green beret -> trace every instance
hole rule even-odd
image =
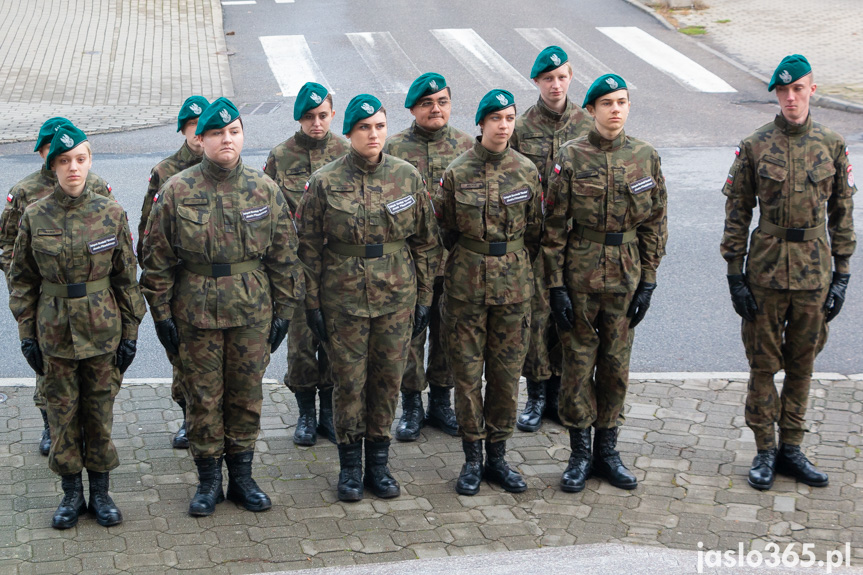
[[[209,105],[204,111],[199,118],[195,134],[200,135],[206,131],[212,129],[220,129],[236,120],[240,117],[239,111],[231,101],[224,97],[220,97]]]
[[[530,75],[532,80],[541,74],[555,69],[568,62],[568,56],[562,48],[552,45],[542,50],[537,57],[532,67]]]
[[[72,122],[66,118],[62,117],[52,117],[45,121],[40,128],[36,142],[34,152],[38,152],[41,147],[50,143],[59,127],[63,125],[72,125]]]
[[[583,101],[582,108],[593,104],[597,98],[616,91],[627,88],[625,81],[619,75],[613,74],[605,74],[596,79],[589,88]]]
[[[475,123],[479,124],[482,119],[487,115],[493,112],[501,110],[515,105],[515,101],[513,95],[508,91],[500,89],[494,89],[489,92],[480,100],[475,118]]]
[[[367,94],[359,94],[352,99],[346,107],[342,134],[347,135],[358,121],[372,116],[378,112],[383,104],[374,96]]]
[[[83,142],[88,140],[85,133],[70,123],[61,125],[52,138],[49,152],[46,158],[46,168],[50,169],[51,163],[57,156],[75,148]]]
[[[299,121],[306,112],[321,105],[328,94],[328,90],[323,85],[312,82],[308,82],[303,85],[299,91],[294,105],[293,116],[295,121]]]
[[[430,72],[421,75],[412,83],[407,94],[405,102],[405,108],[412,108],[420,98],[439,92],[447,87],[445,78],[439,74]]]
[[[803,55],[795,54],[784,57],[774,72],[768,86],[768,91],[773,91],[776,86],[782,86],[790,84],[812,72],[811,67],[808,61]]]
[[[188,98],[184,102],[178,115],[177,131],[180,132],[188,121],[200,117],[203,112],[209,105],[209,101],[202,96],[195,95]]]

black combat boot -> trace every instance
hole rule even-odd
[[[319,390],[320,411],[317,428],[317,433],[331,442],[335,444],[337,442],[333,416],[333,388]]]
[[[198,472],[199,483],[195,495],[189,505],[189,515],[198,517],[211,515],[215,510],[215,505],[225,500],[222,485],[222,458],[196,458],[195,462]]]
[[[388,462],[390,441],[375,442],[365,439],[365,474],[363,480],[364,486],[370,489],[379,498],[394,498],[400,495],[400,485],[393,477],[388,468]]]
[[[523,412],[518,416],[516,425],[519,430],[527,432],[535,432],[539,430],[541,426],[541,419],[545,410],[546,402],[546,381],[537,381],[527,380],[527,400]]]
[[[172,440],[172,447],[175,449],[188,449],[189,443],[187,435],[186,420],[186,403],[184,399],[177,402],[183,413],[183,422]]]
[[[561,381],[561,376],[553,375],[550,379],[546,381],[546,400],[543,413],[543,417],[561,425],[558,409],[559,405],[559,396]]]
[[[402,390],[402,406],[403,412],[396,429],[395,436],[397,440],[408,442],[418,439],[424,420],[425,415],[420,392],[414,391]]]
[[[109,494],[109,472],[99,472],[88,470],[89,490],[90,496],[88,510],[91,514],[95,515],[98,523],[103,526],[108,527],[116,525],[122,522],[122,515]]]
[[[317,436],[316,407],[315,409],[316,393],[315,389],[295,392],[299,412],[297,423],[293,437],[293,441],[296,445],[303,446],[312,446],[316,444]]]
[[[761,490],[769,490],[773,485],[775,476],[776,460],[776,451],[774,448],[759,450],[753,460],[748,477],[748,482],[751,487]]]
[[[487,458],[483,476],[487,481],[498,484],[506,491],[514,493],[524,492],[527,488],[526,484],[520,474],[512,469],[504,459],[506,450],[506,441],[490,443],[487,439],[485,445]]]
[[[780,442],[778,451],[775,461],[775,468],[776,472],[792,477],[807,485],[815,487],[825,487],[829,484],[829,479],[827,474],[820,471],[808,460],[801,450],[799,446],[786,444]]]
[[[456,490],[458,494],[474,496],[479,492],[482,476],[483,454],[481,440],[471,441],[463,440],[462,442],[465,455],[465,463],[462,468],[456,484]]]
[[[561,478],[560,483],[562,491],[575,493],[583,490],[587,479],[591,472],[591,430],[589,426],[587,429],[569,429],[571,452],[568,465]]]
[[[242,506],[249,511],[258,512],[270,509],[272,505],[270,498],[260,488],[252,477],[252,462],[254,451],[247,451],[241,453],[225,456],[225,462],[228,470],[229,480],[227,489],[226,498]]]
[[[350,502],[362,500],[363,496],[362,465],[362,441],[350,444],[338,444],[338,449],[340,465],[340,470],[337,491],[339,501],[346,501]]]
[[[61,530],[72,528],[77,524],[79,516],[87,511],[87,505],[84,496],[81,471],[76,474],[65,475],[61,476],[61,484],[64,494],[59,506],[52,518],[52,527]]]
[[[595,429],[593,461],[593,475],[607,479],[613,486],[623,489],[631,490],[637,488],[637,478],[623,465],[616,447],[617,428]]]
[[[48,456],[51,448],[51,441],[50,432],[46,409],[40,409],[44,425],[39,445],[39,452],[44,456]]]
[[[458,436],[458,425],[456,417],[451,405],[450,393],[450,389],[437,386],[429,386],[429,395],[428,410],[426,416],[425,423],[438,428],[445,433],[452,436]]]

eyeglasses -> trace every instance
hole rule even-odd
[[[436,105],[441,108],[447,108],[452,102],[448,99],[443,98],[436,101],[432,100],[425,100],[421,101],[418,105],[420,108],[427,109],[431,108]]]

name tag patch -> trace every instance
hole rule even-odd
[[[460,189],[480,189],[484,188],[484,183],[482,182],[470,182],[466,183],[463,183],[459,185]]]
[[[266,217],[270,214],[270,209],[269,205],[265,205],[259,207],[249,208],[245,210],[241,211],[241,216],[244,221],[248,222],[260,220]]]
[[[114,236],[111,236],[89,242],[87,243],[88,249],[91,254],[95,254],[111,250],[117,246],[118,246],[118,239]]]
[[[523,188],[521,189],[506,193],[501,195],[501,199],[505,206],[525,202],[529,200],[531,196],[530,189],[528,188]]]
[[[637,194],[654,188],[656,184],[652,177],[648,177],[642,178],[636,181],[629,185],[630,189],[633,194]]]
[[[37,229],[37,236],[62,236],[62,230],[60,229]]]
[[[389,213],[393,215],[397,214],[410,208],[415,204],[415,198],[412,196],[407,196],[386,204],[386,208]]]

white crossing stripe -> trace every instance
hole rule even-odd
[[[365,33],[346,33],[346,35],[380,85],[383,92],[388,93],[407,93],[412,81],[421,74],[418,69],[389,32],[367,32]]]
[[[257,0],[223,0],[220,5],[224,6],[249,5],[255,5]]]
[[[597,30],[604,34],[644,61],[677,80],[684,85],[699,91],[713,93],[724,93],[737,92],[734,88],[714,74],[674,49],[637,27],[598,27]]]
[[[430,31],[449,53],[463,65],[482,86],[487,90],[498,88],[510,90],[536,90],[535,85],[520,73],[501,56],[472,29],[435,29]]]
[[[334,93],[333,89],[318,66],[303,35],[286,35],[282,36],[263,36],[259,38],[267,58],[270,67],[284,97],[295,97],[301,87],[308,81],[313,81],[326,86],[329,92]]]
[[[288,3],[294,3],[294,0],[275,0],[275,3],[279,4]]]

